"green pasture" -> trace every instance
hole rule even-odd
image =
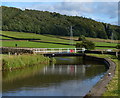
[[[70,41],[69,40],[65,40],[63,39],[57,38],[54,36],[55,37],[51,36],[43,35],[31,33],[18,32],[8,31],[2,31],[2,34],[8,36],[18,38],[22,38],[35,39],[42,41],[49,42],[53,42],[66,43],[70,43]]]
[[[10,38],[1,36],[0,39],[12,39]]]
[[[95,47],[95,49],[115,49],[117,48],[113,48],[103,47]]]
[[[94,42],[95,44],[95,46],[116,46],[117,44],[118,43],[113,43],[101,42]]]
[[[75,46],[66,45],[54,44],[48,43],[50,44],[46,43],[35,42],[25,41],[3,41],[2,44],[3,47],[15,47],[15,45],[16,43],[18,47],[24,47],[35,48],[33,47],[40,48],[72,48]]]
[[[4,47],[15,47],[15,43],[16,45],[17,43],[18,47],[23,47],[36,48],[34,47],[39,48],[73,48],[76,46],[64,45],[57,44],[45,43],[36,42],[24,41],[2,41],[2,44],[0,44]],[[116,49],[114,48],[100,47],[99,47],[96,47],[96,49]]]
[[[74,46],[69,45],[71,42],[71,41],[66,39],[62,39],[62,37],[53,35],[43,35],[31,33],[18,32],[8,31],[2,31],[1,35],[2,34],[6,36],[9,36],[7,37],[3,37],[2,35],[2,39],[8,39],[12,39],[9,41],[5,41],[3,40],[2,42],[2,46],[5,47],[15,47],[15,43],[16,45],[17,43],[18,47],[29,47],[33,48],[31,47],[38,48],[72,48],[76,47]],[[96,47],[99,46],[111,46],[115,47],[117,45],[116,43],[100,42],[96,42],[92,41],[95,43],[96,49],[114,49],[116,48],[102,47]],[[25,40],[24,41],[20,41],[20,39],[34,39],[36,41],[38,42],[33,42]],[[7,38],[9,37],[20,38],[19,40],[13,41],[12,38]],[[74,41],[73,43],[75,44],[81,42],[79,41]],[[64,45],[64,44],[68,44],[68,45]]]

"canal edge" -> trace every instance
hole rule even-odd
[[[82,98],[86,98],[94,96],[102,96],[102,94],[108,89],[106,87],[109,82],[111,81],[115,74],[116,66],[116,64],[111,60],[107,58],[103,58],[92,56],[85,55],[85,58],[95,60],[104,61],[102,62],[106,63],[106,67],[108,67],[109,68],[102,78],[97,82],[97,84],[93,86],[93,88]]]

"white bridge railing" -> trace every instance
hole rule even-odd
[[[32,49],[34,53],[60,53],[65,52],[70,53],[74,52],[72,53],[78,53],[76,52],[81,51],[83,52],[87,49],[83,48],[34,48]]]

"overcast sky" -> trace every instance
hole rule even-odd
[[[112,24],[117,25],[118,25],[118,2],[73,2],[73,0],[68,0],[72,2],[66,2],[67,0],[64,1],[60,0],[58,1],[60,2],[48,2],[51,0],[47,0],[47,2],[2,2],[2,5],[6,6],[15,7],[23,9],[33,9],[43,11],[57,12],[63,14],[73,16],[83,16],[85,17],[94,19],[94,20],[103,22]],[[92,1],[94,0],[90,0],[88,1]]]

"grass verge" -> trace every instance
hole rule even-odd
[[[6,70],[19,69],[24,68],[30,66],[32,66],[38,64],[49,64],[49,60],[51,60],[47,57],[45,57],[42,55],[28,54],[23,54],[25,55],[13,55],[7,56],[9,55],[3,55],[2,60],[2,70]]]

